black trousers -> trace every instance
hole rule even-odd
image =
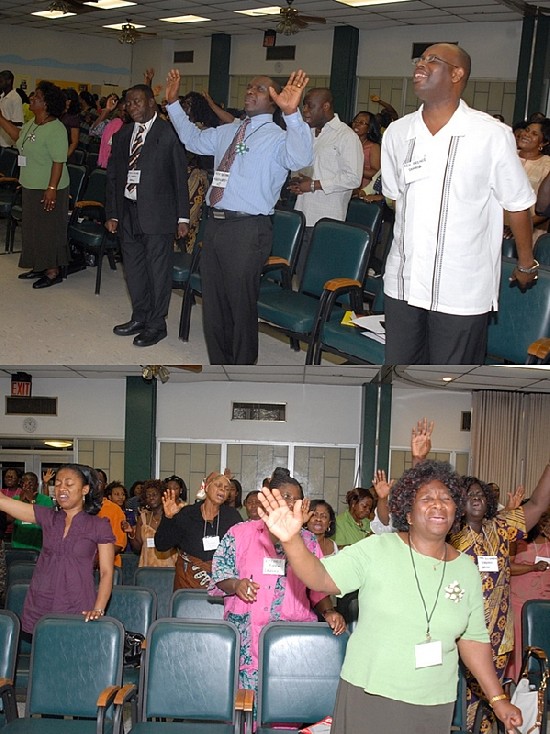
[[[125,198],[121,235],[121,245],[125,275],[132,306],[132,320],[145,323],[147,329],[166,331],[166,318],[168,311],[172,285],[172,254],[175,232],[159,234],[145,234],[140,227],[136,205]]]
[[[403,301],[384,296],[386,339],[385,364],[483,364],[486,355],[488,318],[488,313],[471,316],[452,315],[428,310],[412,306]]]
[[[220,220],[209,218],[206,226],[201,257],[201,272],[203,303],[203,326],[210,364],[234,364],[253,365],[258,359],[258,322],[257,305],[261,271],[271,251],[272,235],[272,225],[270,216],[259,215],[235,219]]]

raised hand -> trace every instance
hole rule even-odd
[[[53,469],[49,468],[42,473],[42,480],[45,485],[48,485],[55,475],[55,471]]]
[[[391,489],[394,483],[394,480],[388,481],[387,482],[385,470],[377,470],[373,479],[373,486],[375,490],[376,494],[379,499],[384,499],[388,497]]]
[[[413,460],[423,461],[431,450],[431,437],[434,426],[434,421],[428,422],[427,418],[423,418],[418,421],[416,427],[412,427],[411,438],[411,449]]]
[[[163,510],[166,517],[170,519],[176,515],[181,508],[181,504],[177,500],[177,496],[175,490],[171,489],[167,489],[164,493],[162,497]]]
[[[309,509],[311,502],[309,498],[305,498],[302,502],[302,517],[303,521],[302,524],[304,525],[310,520],[313,515],[313,511]]]
[[[154,68],[147,68],[144,72],[144,82],[147,86],[151,86],[154,76],[155,72]]]
[[[504,510],[509,511],[514,510],[519,508],[523,499],[525,495],[525,488],[520,484],[514,492],[508,492],[508,500]]]
[[[259,501],[258,512],[259,516],[264,522],[270,531],[282,542],[287,542],[299,534],[302,527],[302,500],[296,500],[291,511],[286,501],[282,498],[278,489],[270,490],[264,486],[260,491],[258,497]]]
[[[279,94],[275,90],[273,87],[269,87],[269,92],[271,97],[284,114],[291,114],[297,111],[302,97],[303,92],[309,81],[309,78],[302,69],[297,71],[292,72],[285,86]]]
[[[178,100],[181,77],[180,72],[176,69],[171,69],[167,75],[166,90],[166,99],[169,104],[174,102]]]

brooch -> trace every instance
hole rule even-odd
[[[236,144],[235,150],[236,154],[243,155],[247,152],[249,151],[249,149],[244,142],[241,142]]]
[[[463,597],[465,592],[461,589],[458,581],[454,581],[445,587],[445,594],[446,598],[456,603],[458,603]]]

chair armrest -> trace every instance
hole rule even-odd
[[[246,689],[239,689],[236,694],[235,699],[236,725],[237,732],[243,732],[243,734],[252,734],[253,724],[252,720],[255,694],[254,690]]]
[[[289,267],[289,261],[284,258],[276,256],[269,256],[263,268],[271,268],[284,266],[285,267]]]
[[[114,702],[115,697],[120,687],[115,685],[114,686],[110,686],[102,690],[99,695],[97,701],[97,709],[96,734],[101,734],[104,732],[105,722],[105,718],[107,710]]]
[[[527,351],[529,356],[533,357],[537,360],[539,364],[544,364],[548,357],[550,353],[550,338],[541,338],[530,344]],[[528,364],[529,363],[536,363],[533,361],[529,360]]]
[[[325,282],[324,289],[331,291],[341,290],[342,292],[353,287],[361,287],[361,283],[355,280],[347,278],[336,278]]]
[[[133,684],[127,684],[117,689],[114,701],[113,734],[123,734],[123,708],[125,703],[130,702],[131,706],[131,727],[137,722],[137,687]]]
[[[97,207],[104,208],[104,204],[100,202],[92,200],[82,200],[80,201],[79,201],[74,204],[74,208]]]
[[[276,256],[269,256],[262,269],[262,274],[265,274],[275,270],[280,270],[282,277],[282,287],[286,290],[291,290],[291,283],[292,279],[289,261],[284,258]]]
[[[18,718],[17,706],[16,701],[15,692],[12,680],[7,678],[0,678],[0,697],[2,700],[5,716],[8,723],[13,720]]]

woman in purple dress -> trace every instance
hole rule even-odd
[[[0,510],[24,522],[36,523],[42,527],[43,537],[43,547],[27,594],[22,616],[22,630],[27,636],[32,634],[36,623],[42,615],[49,613],[83,614],[85,621],[95,620],[103,615],[112,590],[114,557],[114,539],[108,519],[96,517],[101,505],[101,498],[98,492],[98,479],[95,470],[85,465],[65,464],[56,472],[55,491],[56,509],[12,500],[0,493]],[[99,562],[99,585],[96,591],[93,571],[96,554]]]

